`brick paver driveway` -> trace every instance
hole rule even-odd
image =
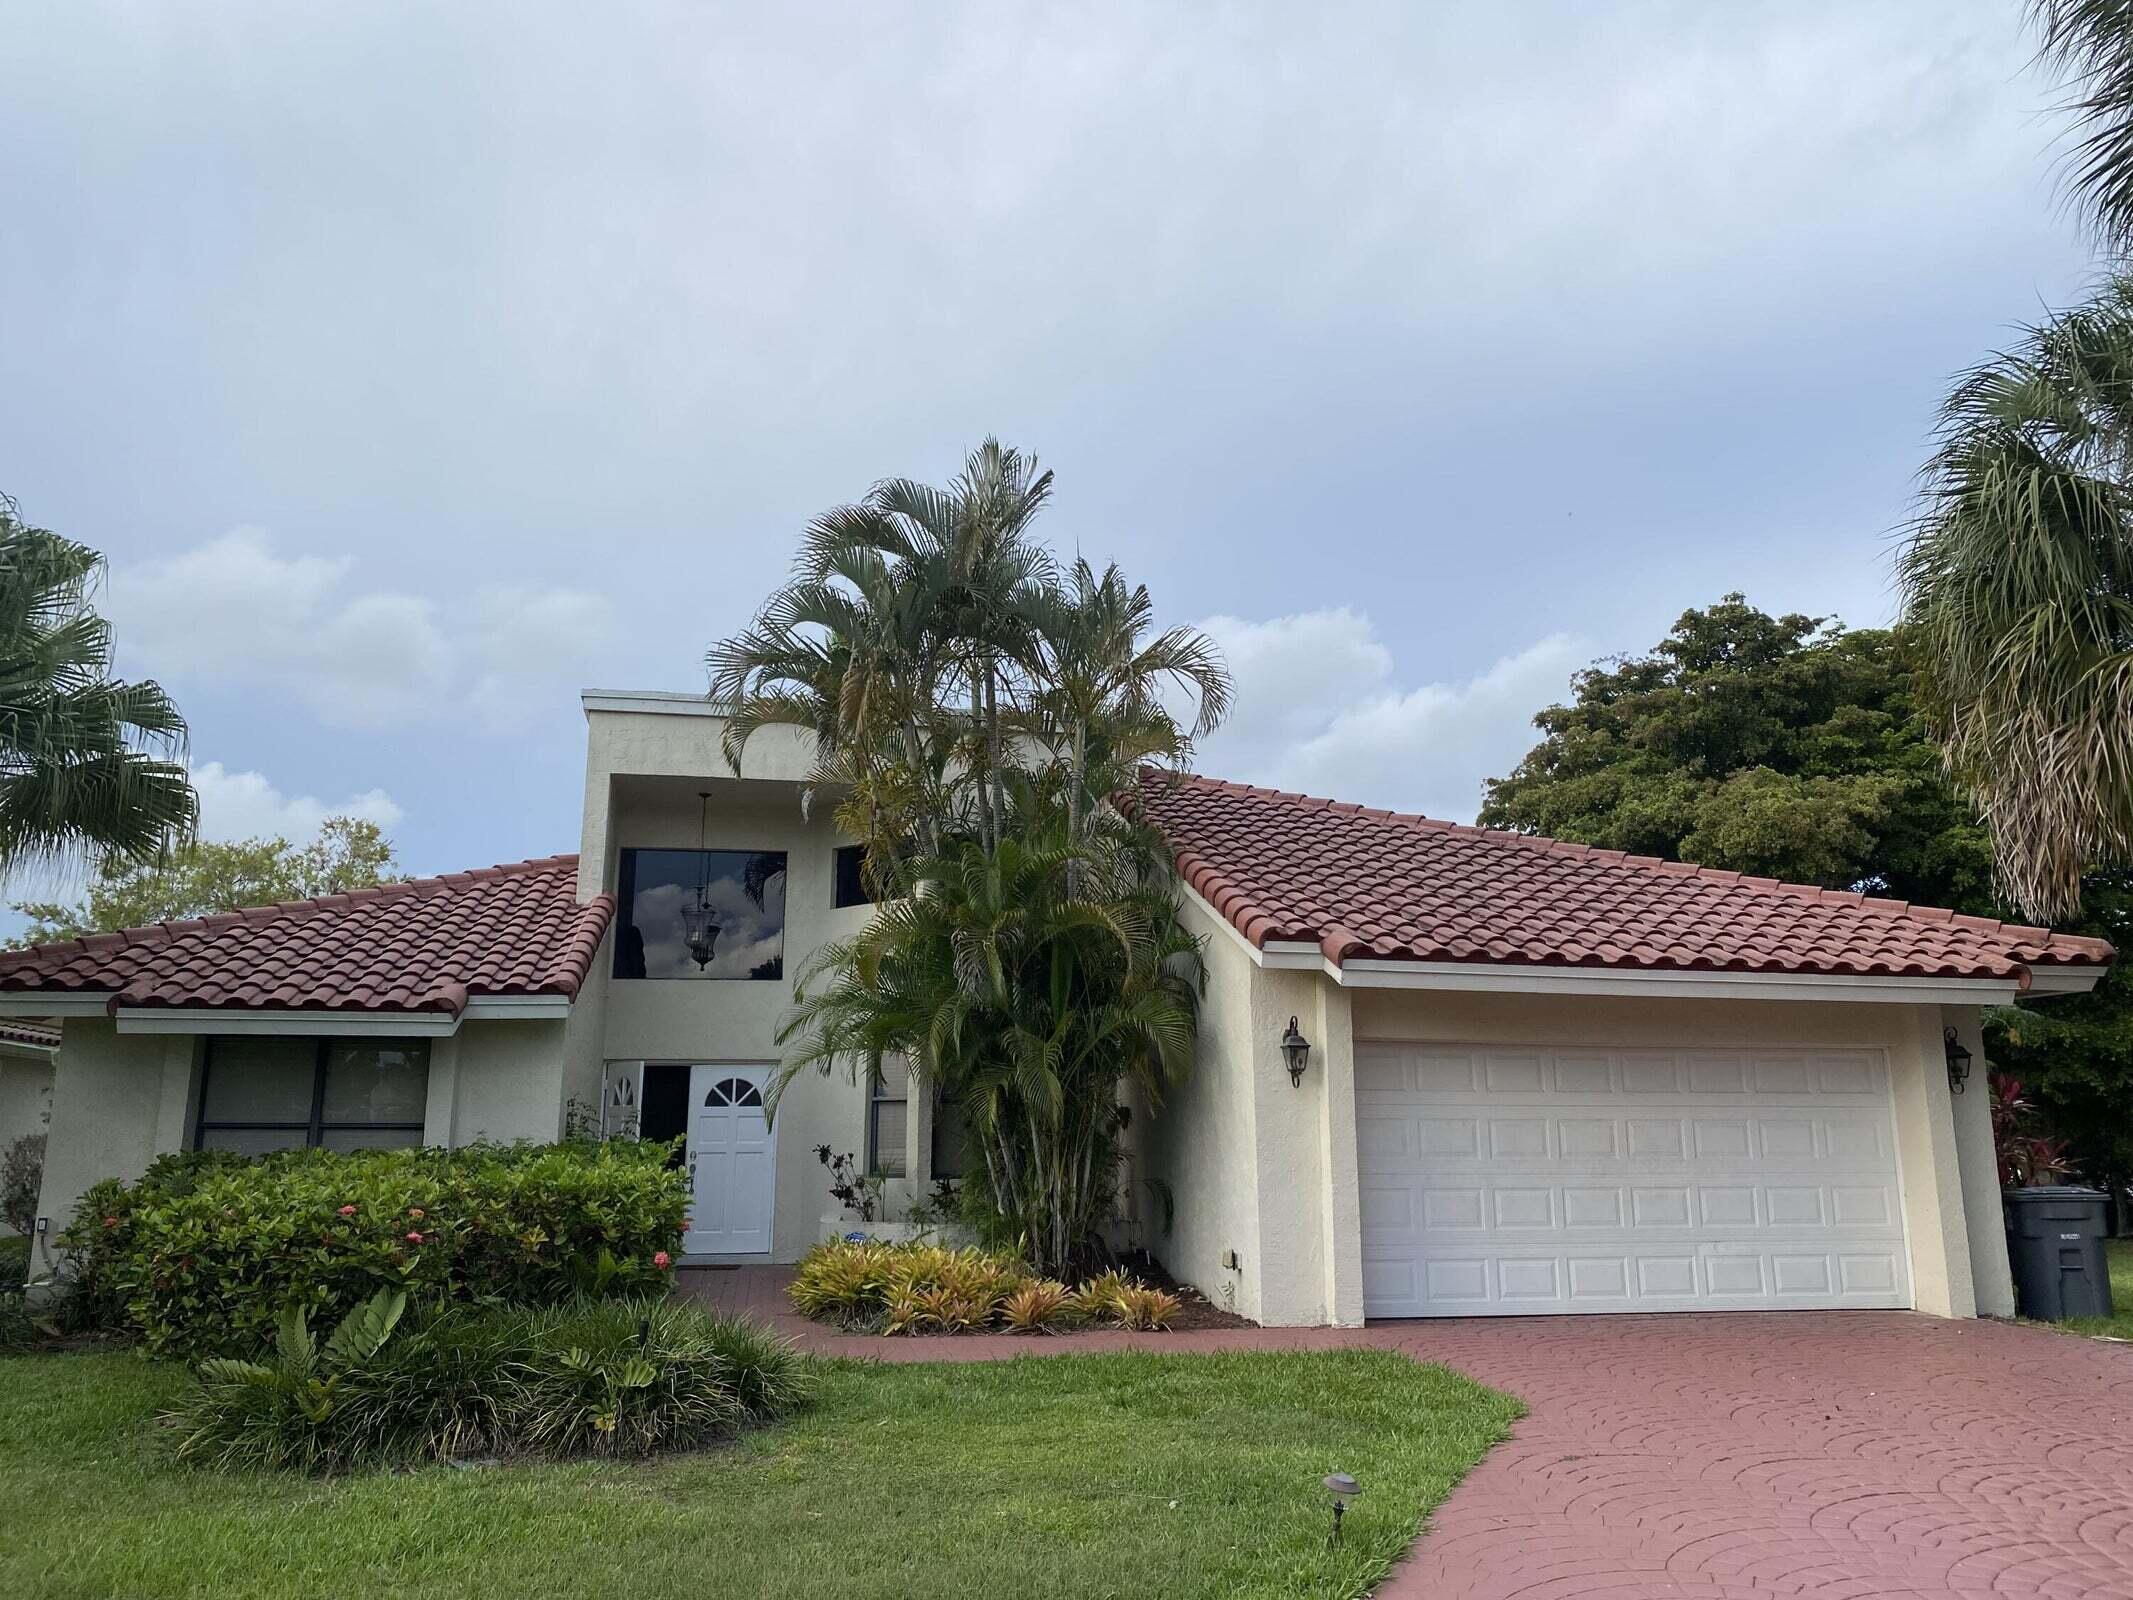
[[[1902,1313],[1762,1314],[1408,1324],[1372,1327],[1370,1336],[1524,1397],[1531,1414],[1451,1496],[1407,1565],[1379,1592],[1386,1597],[1799,1596],[1838,1600],[1874,1595],[2133,1596],[2133,1349],[1988,1322],[1951,1323]]]
[[[1573,1597],[1733,1600],[1737,1597],[2020,1596],[2133,1598],[2133,1349],[1989,1322],[1947,1322],[1904,1313],[1800,1313],[1447,1321],[1382,1324],[1352,1332],[1263,1330],[1065,1339],[839,1339],[780,1313],[782,1274],[752,1270],[694,1286],[716,1302],[767,1315],[814,1347],[901,1360],[969,1360],[1127,1345],[1170,1350],[1375,1344],[1445,1364],[1525,1399],[1530,1413],[1438,1510],[1426,1538],[1378,1592],[1386,1600],[1569,1600]]]

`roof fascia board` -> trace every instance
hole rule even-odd
[[[729,709],[702,696],[675,691],[611,690],[589,689],[581,692],[581,704],[585,712],[688,716],[722,718],[729,715]]]
[[[120,1034],[319,1035],[354,1037],[448,1037],[456,1032],[461,1018],[442,1012],[394,1013],[318,1010],[248,1010],[204,1008],[121,1007],[116,1010],[116,1029]]]
[[[22,1056],[48,1060],[56,1056],[59,1046],[55,1044],[41,1044],[15,1039],[0,1039],[0,1055]]]
[[[558,1020],[568,1018],[572,1008],[572,998],[562,995],[504,995],[486,996],[478,995],[469,998],[463,1012],[465,1020]]]
[[[2033,966],[2027,997],[2087,992],[2093,989],[2109,969],[2101,965]]]
[[[43,992],[33,991],[0,993],[0,1016],[53,1017],[78,1016],[103,1016],[108,1014],[113,991]]]

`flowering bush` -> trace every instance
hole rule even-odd
[[[687,1199],[685,1176],[669,1164],[666,1144],[580,1143],[359,1152],[289,1151],[251,1160],[213,1151],[162,1157],[137,1184],[99,1183],[84,1196],[64,1237],[81,1303],[107,1325],[132,1328],[155,1355],[250,1355],[271,1341],[286,1306],[301,1305],[316,1323],[333,1323],[381,1289],[403,1289],[417,1305],[462,1300],[553,1303],[596,1283],[600,1295],[662,1294],[669,1287]]]

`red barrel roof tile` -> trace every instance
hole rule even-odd
[[[1125,804],[1164,834],[1183,879],[1252,943],[1309,942],[1336,966],[1354,960],[1528,964],[1652,970],[2011,979],[2026,985],[2032,967],[2108,963],[2115,952],[2103,941],[1830,890],[1220,781],[1145,770]]]
[[[260,1010],[340,1010],[459,1014],[471,996],[576,996],[613,915],[612,896],[577,902],[575,855],[563,855],[386,885],[339,895],[159,924],[0,954],[0,993],[113,993],[113,1006]]]

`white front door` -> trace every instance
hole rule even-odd
[[[770,1068],[702,1064],[691,1067],[688,1158],[692,1179],[691,1225],[683,1240],[683,1250],[690,1255],[766,1254],[770,1251],[775,1177],[775,1150],[763,1103]]]
[[[1364,1311],[1374,1317],[1784,1308],[1910,1307],[1911,1299],[1889,1084],[1881,1052],[1868,1049],[1585,1048],[1357,1043],[1355,1065]]]

